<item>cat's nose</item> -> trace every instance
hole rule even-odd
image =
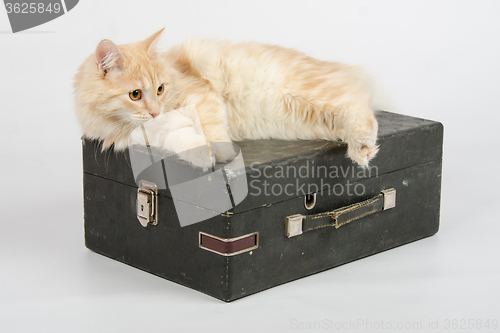
[[[154,118],[156,118],[159,114],[160,113],[148,113]]]

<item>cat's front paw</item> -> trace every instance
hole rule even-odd
[[[212,156],[214,157],[217,162],[228,162],[232,160],[236,157],[237,151],[236,151],[232,142],[211,142],[210,144]]]
[[[208,150],[208,146],[201,146],[194,148],[190,149],[177,153],[178,157],[183,160],[188,162],[195,167],[201,168],[205,171],[212,167],[212,160],[210,157]]]
[[[203,136],[192,136],[188,138],[184,137],[183,136],[182,140],[177,140],[176,144],[173,150],[179,158],[190,163],[192,165],[196,167],[201,168],[205,171],[212,167],[212,161],[207,144]]]

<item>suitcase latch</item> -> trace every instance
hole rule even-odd
[[[149,224],[153,225],[157,225],[158,221],[158,200],[157,196],[158,192],[158,188],[156,184],[147,181],[141,180],[139,184],[137,196],[137,217],[139,221],[143,227],[147,227]]]

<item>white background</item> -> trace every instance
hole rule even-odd
[[[0,7],[0,143],[1,147],[0,242],[0,332],[199,332],[203,330],[243,332],[309,331],[306,325],[322,324],[313,331],[341,331],[402,325],[408,327],[422,322],[421,331],[426,331],[430,324],[446,332],[446,320],[470,320],[476,329],[487,321],[500,320],[500,222],[498,208],[500,125],[500,1],[247,1],[112,1],[82,0],[74,9],[58,19],[22,33],[12,35],[5,10]],[[72,77],[81,61],[90,54],[101,39],[108,38],[120,44],[142,39],[164,26],[171,45],[188,36],[228,38],[236,41],[254,40],[296,48],[318,58],[364,65],[375,77],[391,98],[397,112],[444,122],[445,132],[441,228],[435,236],[247,297],[229,304],[98,255],[86,249],[83,242],[82,179],[80,135],[72,100]]]

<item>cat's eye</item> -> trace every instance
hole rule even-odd
[[[158,87],[157,91],[157,95],[161,95],[164,90],[164,84],[162,84]]]
[[[130,92],[129,95],[130,99],[135,101],[140,99],[142,95],[142,94],[141,90],[137,89],[135,90]]]

